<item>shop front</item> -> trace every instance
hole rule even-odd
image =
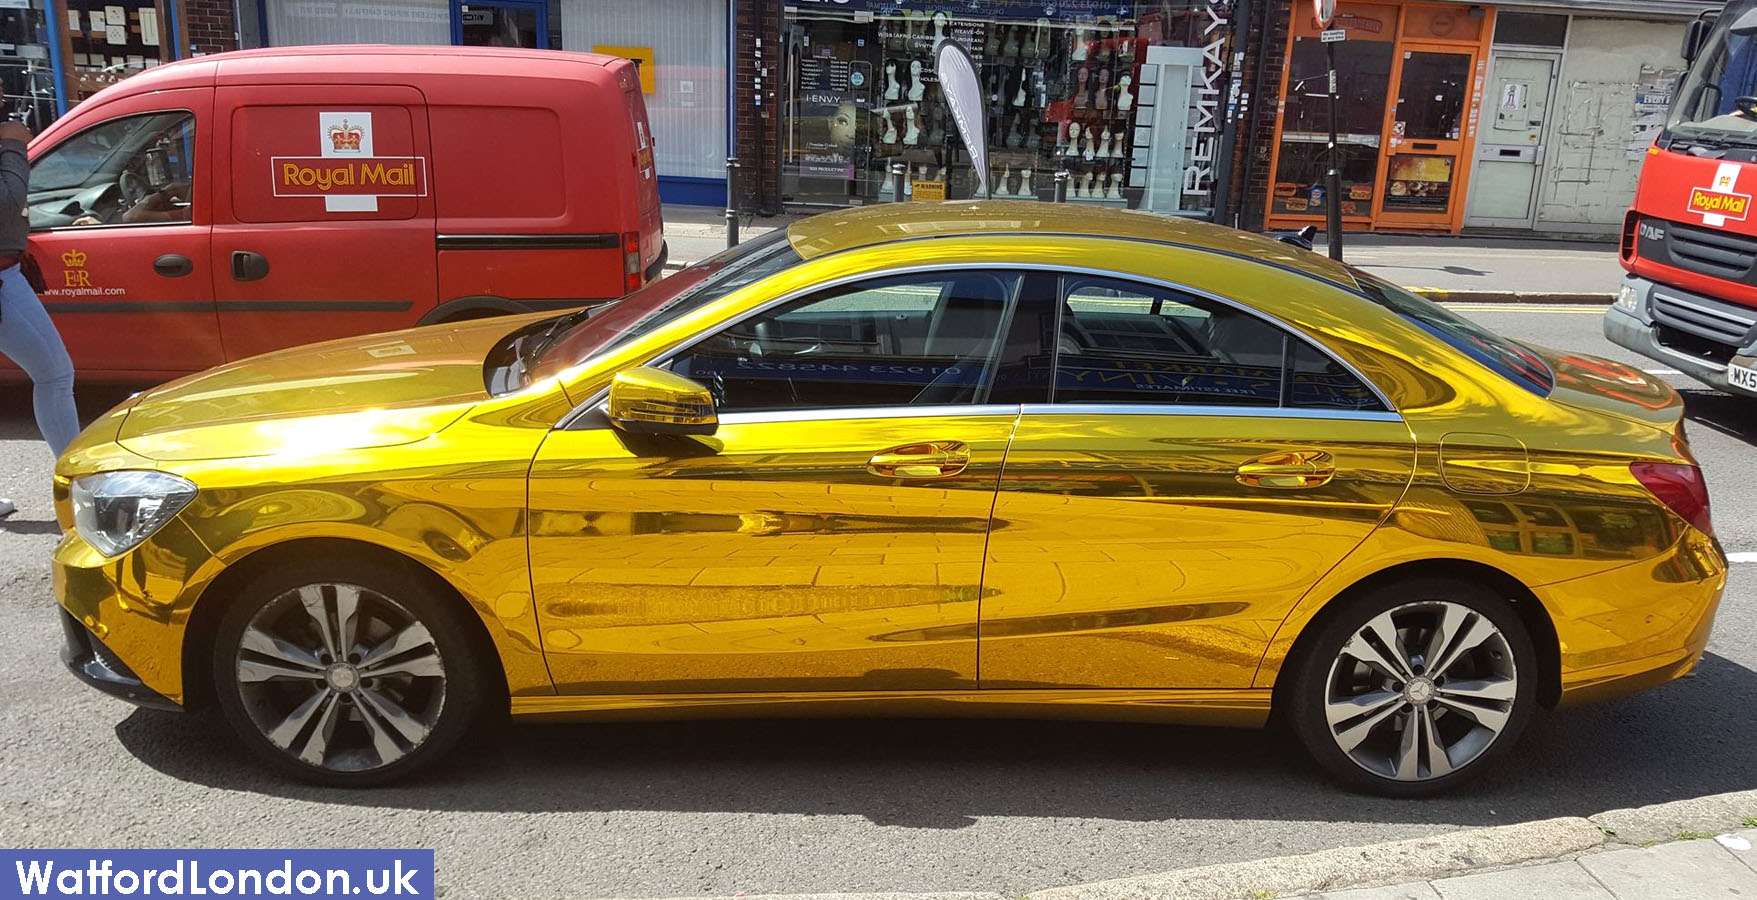
[[[856,205],[897,200],[893,166],[904,166],[907,199],[959,199],[977,196],[982,181],[957,133],[934,70],[933,51],[947,37],[965,45],[977,65],[987,104],[987,186],[993,198],[1053,199],[1060,172],[1067,202],[1206,216],[1223,190],[1227,82],[1233,35],[1230,2],[1162,0],[967,0],[943,4],[866,0],[798,0],[785,6],[781,189],[783,203],[807,207]]]
[[[1346,40],[1335,45],[1342,185],[1340,198],[1327,196],[1330,95],[1327,54],[1309,4],[1294,4],[1281,116],[1277,122],[1268,226],[1275,229],[1323,223],[1330,203],[1339,202],[1345,226],[1351,230],[1410,230],[1458,232],[1462,227],[1476,147],[1494,12],[1489,7],[1448,4],[1342,2],[1332,28],[1346,31]]]
[[[8,115],[24,115],[32,128],[42,128],[73,105],[130,74],[177,59],[187,39],[178,29],[179,0],[9,0],[0,3],[0,83]]]

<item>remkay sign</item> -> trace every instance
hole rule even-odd
[[[1215,170],[1215,160],[1222,140],[1221,127],[1222,83],[1227,71],[1226,50],[1230,34],[1231,5],[1213,0],[1206,7],[1208,20],[1202,34],[1204,40],[1202,73],[1196,89],[1189,146],[1193,149],[1184,176],[1183,194],[1187,196],[1206,196],[1212,193]]]

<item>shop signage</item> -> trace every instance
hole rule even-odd
[[[1208,42],[1203,49],[1203,65],[1199,84],[1197,88],[1190,144],[1192,148],[1190,162],[1185,171],[1183,193],[1187,196],[1208,196],[1212,193],[1215,170],[1215,160],[1221,139],[1220,104],[1222,95],[1220,84],[1226,72],[1225,50],[1229,35],[1230,4],[1212,0],[1206,8],[1208,20],[1202,37]]]
[[[979,192],[987,196],[987,141],[985,132],[986,120],[983,93],[974,63],[967,50],[954,39],[941,40],[935,51],[936,69],[941,86],[941,92],[965,147],[969,153]]]

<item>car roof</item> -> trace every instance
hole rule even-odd
[[[348,72],[482,74],[560,75],[581,63],[599,70],[620,61],[620,57],[580,52],[493,47],[465,47],[414,45],[319,45],[241,50],[190,58],[146,69],[119,82],[101,92],[113,97],[181,87],[213,85],[219,73],[239,67],[252,72],[328,71],[341,64]]]
[[[1180,247],[1242,258],[1327,281],[1352,291],[1359,288],[1349,269],[1323,256],[1269,237],[1180,217],[1072,203],[982,200],[968,201],[890,203],[822,214],[791,224],[787,236],[792,248],[806,259],[877,246],[927,239],[1005,237],[1044,239],[1058,237],[1101,238]]]

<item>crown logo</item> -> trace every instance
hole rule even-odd
[[[334,150],[340,152],[357,152],[361,151],[364,134],[363,128],[344,119],[341,123],[329,126],[328,133]]]
[[[86,265],[87,257],[87,253],[77,250],[70,250],[60,255],[64,266],[72,268],[81,268]]]

